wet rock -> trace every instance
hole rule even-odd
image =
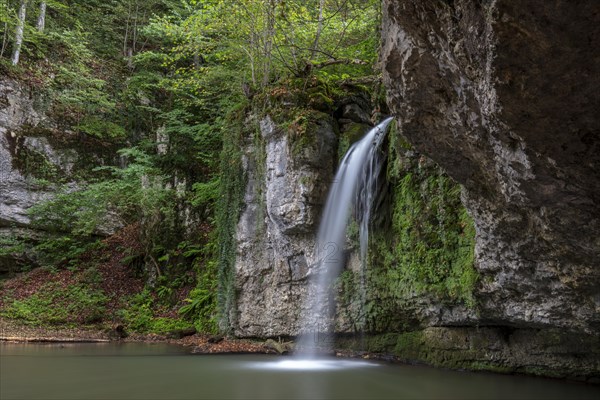
[[[217,336],[212,336],[207,339],[208,343],[218,343],[222,341],[223,341],[224,337],[220,335],[215,335]]]
[[[600,17],[595,0],[582,1],[575,6],[567,2],[514,2],[502,0],[491,2],[454,1],[384,0],[382,65],[389,105],[398,120],[401,132],[417,151],[431,158],[464,187],[463,198],[476,224],[476,263],[481,277],[476,296],[479,306],[479,323],[533,328],[555,327],[598,335],[600,331],[600,194],[600,113],[600,64],[596,62],[600,53],[594,39],[600,36]]]
[[[265,343],[265,347],[274,350],[279,354],[286,354],[293,350],[293,344],[292,342],[288,342],[276,341],[272,339],[267,339]]]
[[[417,331],[365,336],[361,338],[362,345],[368,350],[371,357],[379,359],[393,357],[392,359],[410,363],[424,363],[432,365],[457,369],[486,370],[503,373],[520,373],[570,379],[595,383],[600,382],[600,372],[597,367],[600,354],[600,342],[592,335],[583,334],[575,336],[561,329],[537,329],[506,327],[430,327]],[[347,338],[341,338],[336,344],[342,348],[349,346],[353,347],[357,344]]]
[[[325,117],[316,124],[316,129],[305,133],[301,139],[276,125],[268,116],[259,121],[265,157],[257,160],[255,155],[259,150],[253,140],[249,139],[243,151],[243,164],[248,178],[244,198],[245,206],[237,227],[236,283],[237,289],[237,320],[233,331],[236,336],[249,337],[264,337],[295,334],[299,329],[299,320],[305,292],[306,277],[313,258],[316,226],[334,168],[336,138],[332,119]]]
[[[362,108],[356,104],[348,104],[343,107],[342,114],[343,118],[349,120],[353,122],[360,123],[369,124],[371,123],[369,114]]]
[[[108,329],[106,333],[111,340],[117,340],[127,338],[129,335],[125,328],[122,324],[118,324],[111,329]]]
[[[175,339],[179,339],[196,334],[197,332],[196,328],[194,327],[190,327],[188,328],[173,330],[167,333],[167,338]]]

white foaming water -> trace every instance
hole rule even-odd
[[[319,350],[328,346],[325,342],[332,330],[334,311],[331,286],[335,278],[340,274],[344,261],[343,252],[345,245],[347,228],[352,205],[360,205],[360,216],[361,260],[364,265],[368,238],[367,231],[376,190],[378,185],[376,179],[383,165],[377,161],[376,155],[385,135],[387,129],[393,118],[389,117],[372,129],[359,141],[353,144],[342,160],[328,195],[317,237],[316,257],[318,261],[311,271],[309,291],[303,322],[303,328],[298,343],[300,357],[315,357]],[[364,285],[364,276],[361,275],[361,280]]]
[[[358,360],[325,359],[307,358],[294,358],[290,359],[265,362],[254,362],[245,364],[245,366],[251,369],[272,370],[312,371],[325,370],[334,370],[354,368],[362,368],[379,366],[379,364]]]

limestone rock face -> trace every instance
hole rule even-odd
[[[243,211],[237,227],[236,283],[237,303],[237,319],[234,329],[235,336],[258,336],[262,337],[297,334],[300,330],[300,321],[306,288],[307,274],[312,263],[318,219],[334,169],[337,147],[337,141],[331,119],[325,117],[317,123],[318,129],[305,133],[311,137],[301,146],[295,146],[289,132],[275,125],[270,117],[265,117],[259,124],[264,148],[256,148],[256,144],[249,138],[243,151],[243,163],[247,176]],[[256,157],[256,152],[264,152],[264,157]]]
[[[59,179],[74,190],[77,186],[73,177],[76,168],[86,164],[86,160],[81,156],[93,157],[94,164],[103,164],[114,155],[99,154],[99,150],[93,146],[86,146],[75,137],[71,137],[59,145],[51,133],[56,132],[55,123],[41,111],[43,102],[40,96],[17,82],[9,79],[0,79],[0,240],[4,243],[11,243],[16,237],[33,243],[45,234],[30,227],[31,221],[27,211],[34,205],[51,198],[56,190],[55,180]],[[19,271],[17,264],[31,264],[35,261],[26,253],[0,257],[0,274]],[[111,234],[121,226],[120,220],[109,216],[99,229],[98,233],[104,235]],[[61,132],[65,137],[69,137],[69,133]]]
[[[600,135],[600,47],[600,17],[597,0],[588,0],[576,3],[553,1],[488,1],[384,0],[382,64],[389,105],[398,120],[401,132],[418,151],[432,158],[464,187],[464,201],[476,223],[476,262],[481,278],[477,294],[481,325],[505,325],[531,328],[548,326],[595,334],[600,332]]]
[[[29,228],[30,220],[26,210],[38,202],[48,199],[51,195],[47,189],[29,177],[16,167],[15,153],[19,147],[40,153],[49,150],[54,158],[61,157],[49,147],[47,141],[30,138],[25,141],[17,139],[17,132],[26,126],[30,127],[39,125],[44,119],[43,114],[37,112],[30,94],[17,83],[11,80],[0,80],[0,240],[4,246],[10,246],[16,238],[26,238],[34,241],[39,235]],[[10,273],[18,271],[21,264],[31,262],[28,252],[21,252],[13,254],[0,256],[0,274]]]
[[[16,143],[16,133],[24,126],[37,126],[43,118],[33,107],[33,103],[16,82],[10,81],[0,81],[0,229],[14,225],[24,226],[30,222],[25,210],[43,199],[47,198],[48,193],[23,175],[23,173],[13,166],[13,159]],[[52,156],[57,157],[47,143],[33,138],[29,138],[28,142],[24,145],[51,151]]]

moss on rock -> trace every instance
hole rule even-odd
[[[415,302],[420,298],[428,298],[440,305],[459,304],[469,307],[475,307],[474,289],[478,279],[474,264],[474,242],[475,232],[473,222],[460,201],[460,187],[429,160],[404,148],[404,140],[397,132],[391,131],[390,138],[388,169],[387,173],[390,186],[390,200],[389,215],[380,219],[388,223],[374,230],[370,244],[369,267],[368,271],[367,320],[368,329],[373,332],[400,331],[409,326],[419,326],[411,320],[418,319],[414,314]]]
[[[551,329],[546,330],[534,329],[515,329],[508,327],[430,327],[425,329],[404,332],[368,335],[361,339],[364,350],[386,358],[392,357],[397,360],[412,363],[421,363],[444,368],[502,373],[519,373],[531,375],[561,378],[600,383],[600,373],[595,360],[600,352],[597,338],[591,335],[576,335],[572,333]],[[343,337],[336,340],[336,346],[340,349],[356,349],[360,342],[355,338]],[[547,347],[548,342],[558,343],[553,347]]]

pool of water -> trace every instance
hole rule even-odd
[[[160,344],[15,344],[1,343],[0,348],[0,399],[263,399],[545,399],[600,399],[600,386],[589,385],[532,377],[450,371],[425,367],[346,359],[296,360],[291,357],[281,357],[265,355],[189,355],[188,349]]]

